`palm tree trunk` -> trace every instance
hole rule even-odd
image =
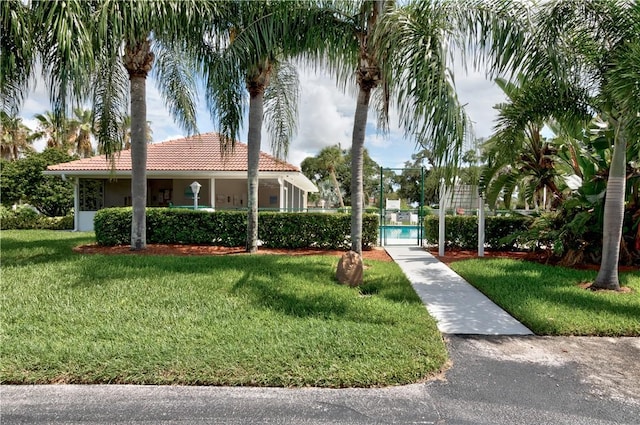
[[[132,118],[131,147],[132,175],[131,180],[133,217],[132,215],[131,246],[131,250],[141,250],[146,248],[146,217],[145,213],[147,193],[146,162],[147,154],[147,148],[145,131],[146,115],[146,78],[142,77],[131,77],[131,114]]]
[[[362,234],[363,212],[363,174],[364,144],[371,89],[366,84],[364,88],[361,84],[359,91],[354,119],[351,153],[352,157],[351,170],[351,250],[361,254],[362,252]]]
[[[604,289],[619,290],[618,266],[624,216],[624,207],[626,176],[626,140],[619,129],[618,136],[614,146],[614,151],[609,172],[605,201],[603,231],[603,248],[601,264],[597,277],[591,287],[598,289]]]
[[[147,181],[146,174],[147,144],[146,127],[147,123],[146,98],[146,77],[152,65],[154,57],[150,50],[150,43],[147,39],[134,45],[127,44],[123,60],[130,77],[131,131],[131,145],[132,173],[131,182],[132,204],[131,250],[141,250],[146,248],[146,219],[145,212],[147,197]]]
[[[247,237],[246,251],[250,253],[257,253],[258,227],[258,196],[259,174],[259,160],[261,145],[261,131],[263,119],[264,97],[264,88],[260,89],[250,90],[249,118],[248,125],[248,198],[247,204],[248,210]]]

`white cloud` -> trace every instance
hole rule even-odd
[[[350,148],[356,99],[354,92],[345,94],[336,85],[335,80],[324,73],[300,68],[301,97],[299,107],[298,134],[292,141],[287,160],[298,167],[305,157],[316,155],[322,148],[340,143],[343,148]],[[466,105],[466,110],[474,125],[476,137],[486,137],[491,134],[496,114],[492,106],[506,99],[501,91],[480,72],[472,71],[467,74],[458,70],[455,75],[457,91],[461,102]],[[372,109],[369,114],[365,144],[373,160],[385,167],[401,167],[417,149],[414,141],[405,139],[401,130],[397,128],[397,111],[390,111],[390,121],[391,127],[389,135],[383,136],[376,131],[375,113]],[[153,130],[153,141],[158,142],[184,136],[185,132],[175,123],[166,108],[153,80],[149,78],[147,85],[147,114]],[[40,80],[35,89],[26,100],[21,115],[25,121],[31,122],[33,115],[51,109],[44,83]],[[201,132],[215,131],[203,100],[201,98],[197,113],[198,127]],[[266,134],[263,138],[263,150],[269,150]],[[246,141],[246,128],[241,130],[240,141]]]

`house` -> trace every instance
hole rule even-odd
[[[235,147],[227,152],[222,151],[220,135],[216,133],[208,133],[148,145],[147,162],[147,207],[194,206],[191,184],[196,180],[201,186],[197,200],[198,206],[214,209],[241,209],[246,207],[248,190],[247,179],[247,145],[236,141]],[[44,174],[59,175],[64,179],[72,179],[75,183],[74,209],[76,213],[74,229],[80,231],[93,231],[93,219],[97,211],[103,208],[131,205],[131,150],[124,150],[115,156],[114,162],[102,155],[49,166]],[[319,191],[312,182],[302,174],[299,168],[261,151],[259,162],[258,208],[286,211],[298,211],[307,207],[307,193]]]

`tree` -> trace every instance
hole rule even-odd
[[[47,111],[42,114],[37,114],[33,117],[38,121],[38,136],[46,138],[46,147],[51,148],[69,151],[73,151],[73,143],[75,136],[75,130],[72,123],[64,116],[61,117],[57,116],[51,111]]]
[[[508,208],[512,193],[518,188],[524,192],[525,200],[538,206],[541,202],[545,190],[550,196],[552,208],[556,208],[564,198],[561,188],[560,174],[556,167],[556,159],[557,147],[543,137],[542,132],[544,125],[554,119],[561,121],[565,120],[564,111],[570,110],[574,114],[580,114],[586,122],[588,115],[585,107],[580,111],[580,105],[585,105],[584,100],[586,94],[576,92],[573,88],[562,93],[552,80],[527,79],[523,75],[519,75],[516,82],[510,82],[501,78],[494,80],[509,100],[493,107],[499,112],[494,134],[482,145],[487,162],[482,175],[483,183],[486,187],[486,198],[490,205],[495,205],[500,194],[504,194],[505,207]]]
[[[317,157],[317,161],[320,168],[324,169],[328,172],[336,194],[338,199],[340,208],[344,208],[344,203],[340,186],[336,176],[336,170],[340,165],[344,164],[344,158],[339,144],[334,146],[322,149]]]
[[[74,108],[73,112],[74,116],[72,122],[72,126],[75,130],[75,139],[73,145],[74,152],[80,157],[83,158],[92,156],[94,152],[91,140],[93,133],[94,124],[93,119],[93,114],[91,110],[79,108]]]
[[[0,125],[1,129],[0,142],[0,158],[8,160],[17,160],[25,154],[33,151],[33,145],[34,138],[30,129],[22,123],[22,118],[15,116],[11,116],[3,110],[0,110]]]
[[[328,178],[332,186],[333,196],[336,198],[340,208],[344,208],[344,203],[342,194],[341,183],[338,182],[336,171],[340,166],[344,164],[344,157],[343,152],[339,145],[332,146],[323,148],[317,156],[313,157],[308,157],[303,160],[301,164],[301,171],[316,185]]]
[[[229,15],[228,27],[211,38],[205,47],[206,96],[212,116],[225,138],[224,148],[232,148],[243,121],[247,91],[248,95],[248,199],[247,252],[257,251],[258,217],[257,211],[258,193],[258,171],[262,125],[264,121],[271,140],[272,151],[279,157],[286,156],[289,141],[296,128],[298,85],[297,71],[286,60],[311,51],[316,52],[324,47],[323,31],[321,23],[328,20],[324,10],[316,5],[305,1],[289,1],[285,2],[232,2],[233,11]]]
[[[395,178],[395,183],[399,185],[398,193],[401,198],[406,200],[408,204],[421,202],[424,188],[424,202],[426,206],[438,202],[439,184],[436,171],[433,167],[433,159],[429,150],[422,150],[411,155],[411,161],[404,162],[405,169]],[[424,169],[424,187],[422,183],[423,175],[421,169]],[[428,165],[431,169],[425,169]]]
[[[146,77],[153,69],[166,105],[176,120],[189,132],[196,132],[195,117],[195,86],[190,59],[195,55],[193,45],[200,45],[205,30],[220,23],[226,3],[209,1],[188,1],[118,2],[102,0],[93,2],[73,0],[64,2],[33,2],[25,4],[19,1],[12,1],[2,7],[4,30],[19,42],[3,46],[3,79],[0,88],[14,109],[18,107],[28,87],[36,60],[40,61],[50,95],[54,115],[59,118],[64,116],[70,104],[78,105],[88,98],[92,99],[97,138],[103,152],[112,156],[123,144],[121,125],[128,106],[131,112],[132,130],[132,200],[133,210],[131,248],[137,250],[146,248],[146,222],[145,217],[146,195]],[[19,60],[24,69],[13,66]],[[21,18],[9,19],[9,15]]]
[[[592,287],[596,289],[619,289],[618,264],[623,223],[627,160],[626,153],[628,144],[636,145],[640,143],[640,97],[637,83],[640,79],[640,16],[640,2],[590,0],[581,2],[556,1],[542,4],[533,18],[534,30],[516,62],[520,62],[525,75],[556,82],[562,88],[577,87],[594,94],[589,100],[589,107],[601,117],[605,126],[611,130],[613,135],[613,153],[607,181],[603,230],[603,253],[600,268]]]
[[[399,6],[385,0],[349,2],[350,9],[345,11],[345,28],[350,28],[351,32],[348,38],[342,27],[328,40],[340,48],[341,53],[329,64],[344,85],[352,81],[346,69],[355,70],[356,84],[358,91],[352,138],[351,191],[352,216],[351,227],[351,249],[360,253],[362,248],[363,179],[362,174],[365,133],[370,103],[376,108],[379,126],[383,131],[387,127],[389,106],[394,105],[398,112],[400,125],[408,136],[432,151],[438,163],[453,165],[457,163],[463,141],[469,129],[466,117],[456,95],[448,61],[449,55],[447,49],[452,45],[457,45],[465,52],[470,40],[482,40],[481,50],[496,53],[498,43],[492,44],[493,40],[503,40],[500,46],[508,49],[522,41],[519,29],[513,30],[503,23],[521,11],[520,5],[503,5],[495,11],[483,2],[474,3],[415,1]],[[495,72],[501,72],[509,62],[498,57],[495,61]]]
[[[2,161],[1,172],[3,177],[0,182],[0,186],[2,190],[2,203],[7,206],[24,201],[35,207],[42,213],[48,216],[65,216],[70,212],[73,206],[73,184],[68,181],[63,181],[59,176],[44,176],[43,172],[47,166],[70,161],[77,158],[69,155],[64,150],[53,148],[47,148],[41,153],[30,153],[24,158],[11,162]]]

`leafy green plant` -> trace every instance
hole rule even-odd
[[[199,244],[226,246],[243,246],[246,240],[247,214],[241,211],[225,211],[207,212],[182,209],[147,208],[147,242],[154,243]],[[264,247],[293,249],[298,248],[349,249],[350,214],[305,213],[290,213],[259,212],[259,237]],[[131,208],[109,208],[98,211],[94,219],[94,227],[98,243],[104,245],[116,245],[128,243],[131,218]],[[372,214],[363,216],[363,248],[368,249],[377,243],[378,217]]]
[[[485,245],[487,249],[502,250],[513,250],[523,247],[518,245],[518,241],[514,236],[527,229],[532,220],[528,217],[522,216],[490,216],[485,218]],[[445,234],[446,248],[476,249],[478,244],[478,218],[474,216],[458,216],[446,215],[445,220]],[[438,215],[426,215],[424,221],[425,237],[429,242],[437,243],[439,238],[438,227],[439,219]]]
[[[38,229],[61,230],[69,230],[74,228],[74,218],[73,214],[62,217],[48,217],[40,214],[31,207],[27,205],[21,205],[14,208],[8,208],[4,206],[0,206],[0,226],[3,230],[14,229]]]
[[[47,149],[41,153],[31,153],[25,158],[14,161],[0,161],[0,171],[2,175],[0,182],[0,188],[2,192],[2,205],[9,206],[22,201],[34,206],[42,213],[51,217],[64,216],[70,213],[73,206],[73,187],[71,182],[62,180],[59,176],[44,176],[43,171],[50,165],[69,161],[75,158],[57,149]]]

